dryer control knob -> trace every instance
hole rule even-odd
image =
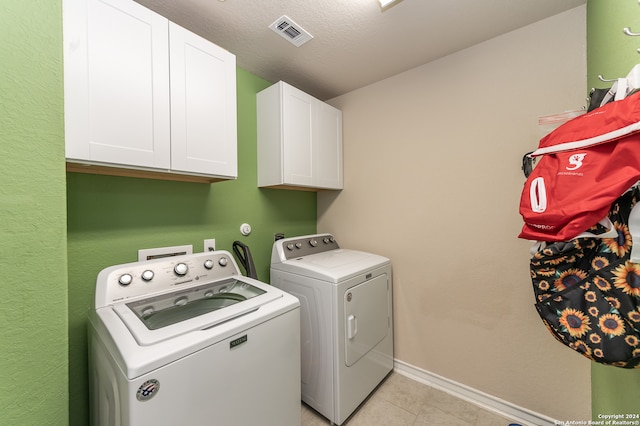
[[[295,246],[297,249],[301,249],[302,247],[302,243],[298,242],[296,244],[295,242]]]
[[[220,266],[225,267],[227,265],[228,261],[226,257],[221,257],[218,262]]]
[[[174,268],[174,270],[175,274],[179,276],[183,276],[187,274],[188,270],[188,266],[184,263],[180,262],[181,263],[176,264]]]
[[[152,280],[154,276],[154,272],[151,270],[146,270],[142,273],[141,277],[143,281],[148,282]]]
[[[323,240],[324,243],[327,244],[331,241],[329,239],[328,237],[324,237]]]
[[[209,270],[213,268],[214,264],[213,260],[209,259],[207,259],[204,263],[204,267]]]
[[[124,274],[120,276],[118,280],[118,283],[123,286],[127,286],[130,285],[133,280],[133,278],[131,274]]]
[[[288,244],[286,245],[288,246],[286,246],[289,251],[292,251],[294,248],[294,244],[290,243]]]
[[[315,239],[311,239],[309,242],[309,243],[312,247],[316,247],[318,244],[317,240]]]

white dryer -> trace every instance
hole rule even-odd
[[[112,266],[99,273],[96,284],[95,307],[89,315],[90,380],[92,424],[128,426],[147,425],[245,425],[300,426],[300,359],[299,304],[296,298],[262,282],[242,276],[232,256],[224,250]]]
[[[345,421],[388,374],[393,368],[392,278],[391,261],[382,256],[355,250],[341,249],[331,234],[319,234],[277,240],[273,245],[271,264],[271,284],[297,297],[301,306],[301,372],[302,400],[332,422],[339,425]]]

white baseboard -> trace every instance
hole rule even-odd
[[[510,419],[524,426],[552,426],[561,424],[555,420],[539,413],[529,410],[473,388],[411,365],[402,361],[396,359],[394,362],[394,371],[407,377],[424,384],[448,393],[454,396],[479,406],[482,408]]]

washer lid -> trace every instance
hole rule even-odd
[[[355,250],[345,249],[338,249],[287,260],[280,263],[275,263],[270,266],[275,269],[326,281],[337,283],[361,274],[373,269],[390,264],[390,260],[385,257],[370,253]]]
[[[252,280],[228,279],[156,296],[112,305],[113,310],[124,324],[139,345],[146,346],[160,342],[194,330],[212,328],[219,324],[230,321],[257,310],[263,305],[282,297],[281,291],[274,291],[265,284]]]

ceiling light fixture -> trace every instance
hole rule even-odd
[[[381,8],[385,8],[397,1],[398,0],[379,0],[381,7]]]

